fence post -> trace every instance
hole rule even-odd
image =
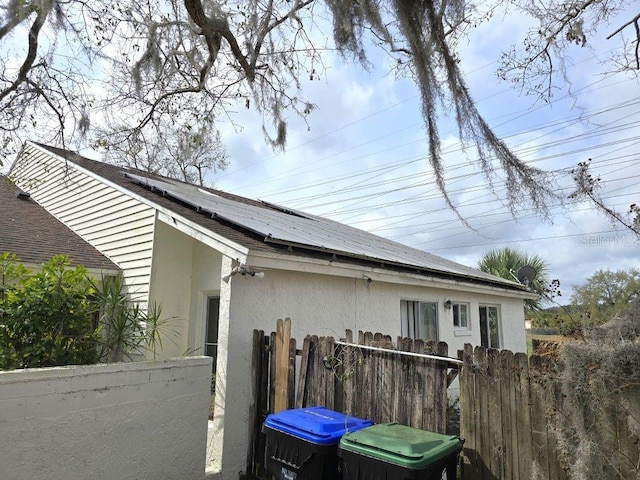
[[[284,321],[278,318],[277,323],[275,350],[275,393],[274,414],[287,408],[288,393],[289,363],[289,343],[291,328],[291,320],[287,318]]]
[[[249,476],[257,477],[261,475],[264,467],[263,462],[264,440],[261,430],[264,412],[266,409],[266,399],[267,395],[266,386],[266,377],[268,374],[268,366],[265,361],[266,339],[263,331],[254,330],[253,335],[252,350],[251,377],[252,395],[249,409],[247,462],[246,471]]]

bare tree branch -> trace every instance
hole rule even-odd
[[[28,38],[28,52],[20,68],[17,76],[15,80],[11,85],[0,92],[0,102],[11,93],[17,90],[20,85],[25,82],[30,71],[36,59],[38,48],[38,36],[50,12],[53,5],[51,1],[44,1],[41,6],[33,23],[29,31]]]

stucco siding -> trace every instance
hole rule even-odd
[[[190,315],[191,321],[189,332],[189,345],[195,348],[194,354],[204,354],[201,348],[204,344],[206,305],[207,296],[220,296],[221,281],[222,255],[218,252],[199,241],[195,241],[193,247],[192,270],[191,311]]]
[[[0,372],[0,462],[3,480],[91,479],[96,480],[128,479],[147,480],[197,480],[205,478],[205,454],[211,359],[200,357],[152,362],[31,369]]]
[[[92,177],[73,165],[32,145],[27,145],[22,157],[12,170],[12,176],[17,184],[53,215],[121,267],[129,291],[136,300],[147,301],[150,277],[155,217],[155,210],[139,201]]]
[[[233,278],[234,299],[241,298],[237,305],[233,305],[231,322],[269,331],[275,329],[275,319],[289,317],[293,320],[292,334],[300,339],[307,334],[327,335],[343,337],[345,329],[366,330],[385,333],[395,337],[401,334],[400,309],[401,300],[437,303],[439,339],[447,342],[454,353],[466,343],[480,344],[478,306],[483,305],[499,306],[501,320],[502,340],[501,347],[516,351],[525,351],[524,317],[522,300],[495,295],[466,292],[455,292],[447,289],[397,284],[375,281],[368,285],[360,278],[348,278],[288,271],[270,270],[265,272],[265,280],[239,276]],[[452,311],[443,306],[448,299],[469,304],[471,327],[466,335],[454,329]]]
[[[162,317],[168,321],[165,329],[165,341],[163,341],[162,357],[168,357],[184,355],[189,350],[188,339],[192,284],[191,279],[191,270],[194,240],[181,232],[161,222],[157,223],[154,238],[154,253],[152,265],[150,288],[150,300],[162,307]]]

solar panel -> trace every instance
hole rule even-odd
[[[169,179],[159,179],[140,176],[126,172],[125,175],[138,183],[183,202],[198,210],[264,237],[265,241],[323,251],[359,258],[420,269],[425,269],[446,273],[500,281],[495,277],[485,273],[428,253],[325,218],[268,204],[260,206],[232,200],[200,188]],[[503,279],[503,283],[515,284]]]

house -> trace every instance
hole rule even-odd
[[[14,253],[20,262],[32,271],[36,271],[54,255],[63,254],[68,256],[72,264],[84,266],[91,275],[99,279],[101,275],[116,275],[120,268],[106,256],[71,230],[32,199],[30,195],[15,185],[8,177],[0,175],[0,253],[9,252]]]
[[[346,328],[447,341],[452,352],[468,343],[526,351],[523,300],[536,297],[523,286],[324,218],[127,168],[100,163],[63,149],[27,142],[12,167],[9,175],[39,204],[119,266],[125,277],[129,291],[137,300],[159,302],[177,334],[173,342],[165,342],[163,354],[168,357],[193,352],[216,356],[215,467],[223,472],[223,478],[236,478],[246,458],[247,414],[249,404],[251,335],[254,328],[272,331],[277,318],[293,318],[292,336],[300,338],[307,334],[342,336]]]

